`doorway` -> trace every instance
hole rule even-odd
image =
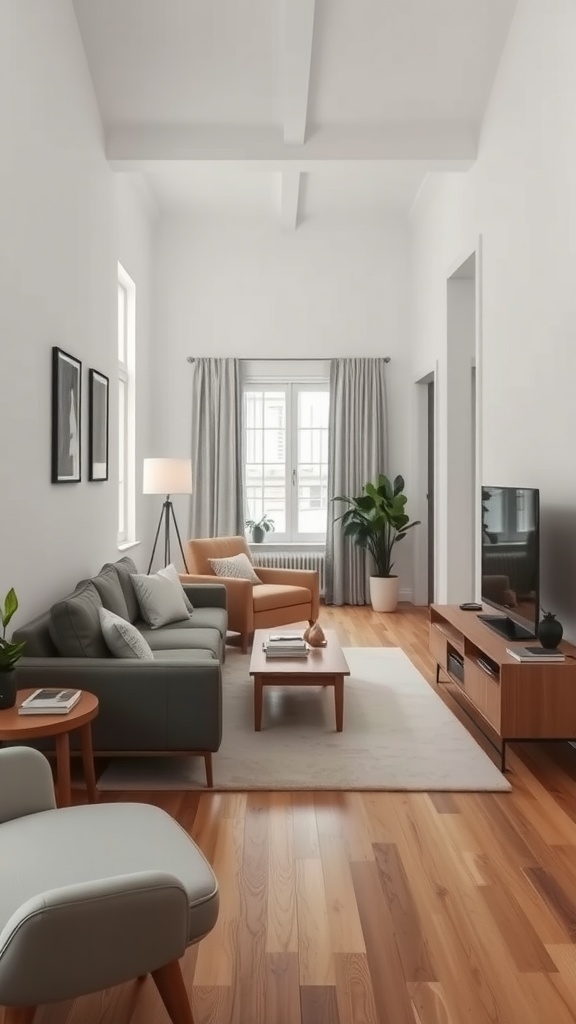
[[[441,549],[444,553],[445,581],[443,600],[452,603],[473,600],[477,592],[476,548],[478,489],[477,479],[479,470],[477,454],[478,439],[477,418],[478,414],[476,361],[478,330],[477,301],[477,258],[475,250],[447,276],[446,419],[446,478],[445,499],[441,527]]]

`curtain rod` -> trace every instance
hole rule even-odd
[[[264,357],[248,358],[243,359],[240,361],[264,361],[268,362],[283,361],[281,362],[289,361],[306,362],[304,361],[322,362],[331,361],[331,358],[320,357],[304,357],[300,358],[296,357],[277,357],[272,359]],[[187,363],[195,363],[199,357],[187,356]],[[392,358],[388,356],[383,358],[384,363],[389,363]],[[380,358],[378,357],[363,357],[366,358]]]

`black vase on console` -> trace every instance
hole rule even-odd
[[[563,628],[560,622],[556,618],[554,614],[549,612],[545,612],[543,618],[539,624],[537,633],[537,637],[542,646],[547,649],[555,649],[563,638]]]

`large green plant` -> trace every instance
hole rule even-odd
[[[9,642],[6,638],[6,629],[12,617],[18,608],[18,602],[16,594],[12,587],[6,596],[1,610],[2,632],[2,636],[0,639],[0,672],[8,672],[13,670],[18,660],[22,657],[25,646],[25,641],[15,643]]]
[[[391,577],[394,563],[392,557],[394,545],[405,537],[408,531],[415,526],[420,525],[420,521],[410,521],[405,509],[407,498],[403,492],[405,485],[403,477],[399,475],[391,482],[384,474],[380,474],[376,483],[368,483],[364,485],[362,494],[356,497],[340,496],[332,500],[346,502],[349,506],[335,521],[341,521],[344,535],[352,539],[357,546],[368,551],[372,556],[376,565],[376,576],[381,577]]]

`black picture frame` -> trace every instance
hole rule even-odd
[[[51,483],[74,483],[81,481],[81,428],[82,406],[82,362],[55,345],[52,349],[52,422],[51,455]]]
[[[88,476],[90,481],[108,481],[109,467],[109,378],[104,374],[90,367],[89,372],[89,465]]]

